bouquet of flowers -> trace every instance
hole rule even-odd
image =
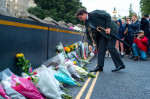
[[[76,71],[81,75],[89,76],[90,77],[95,77],[93,78],[97,77],[93,74],[89,73],[86,71],[84,71],[86,70],[78,66],[74,65]]]
[[[61,42],[60,42],[58,46],[56,46],[58,54],[59,53],[60,53],[64,51],[64,48]]]
[[[0,84],[0,94],[3,98],[8,99],[12,99],[8,96],[7,96],[4,90]]]
[[[63,73],[62,72],[53,70],[54,77],[60,82],[71,85],[75,85],[80,86],[82,85],[78,83],[69,78],[68,76]]]
[[[22,53],[18,54],[17,53],[16,57],[18,61],[17,60],[17,65],[20,66],[21,66],[21,68],[26,74],[30,75],[28,70],[29,70],[30,67],[31,69],[31,63],[29,63],[29,60],[25,59],[24,54]]]
[[[11,87],[11,78],[12,74],[10,70],[8,69],[3,70],[5,71],[0,72],[0,79],[2,79],[1,83],[3,88],[8,96],[12,98],[13,99],[27,99],[25,97],[16,91],[12,88]]]
[[[59,71],[65,74],[71,79],[74,81],[76,80],[74,79],[73,79],[68,71],[66,66],[59,65]]]
[[[55,98],[60,99],[61,99],[61,93],[62,93],[59,87],[55,81],[54,79],[53,81],[53,74],[51,74],[51,71],[50,73],[44,65],[42,65],[42,67],[38,69],[37,70],[38,73],[37,76],[39,80],[37,84],[36,83],[36,87],[40,89],[42,93],[43,94],[48,98],[57,99]]]
[[[81,81],[85,81],[84,78],[79,75],[75,69],[72,64],[72,63],[73,62],[68,59],[65,60],[65,65],[67,68],[67,69],[73,77],[75,77],[81,79]]]
[[[45,99],[43,97],[39,92],[32,82],[31,82],[25,78],[21,77],[17,77],[17,76],[13,74],[11,77],[11,87],[15,90],[23,95],[28,98],[35,99]]]
[[[69,47],[64,47],[64,52],[65,50],[66,54],[70,52],[71,51]]]
[[[73,64],[75,63],[71,62],[73,61],[67,60],[66,65],[72,66],[80,75],[84,75],[92,77],[97,77],[93,74],[89,73],[86,71],[84,71],[86,70],[76,65]]]

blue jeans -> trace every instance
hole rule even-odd
[[[146,60],[147,57],[146,52],[140,50],[135,43],[132,45],[133,49],[134,56],[141,56],[139,57],[143,60]]]

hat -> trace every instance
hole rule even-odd
[[[139,33],[144,33],[144,31],[142,30],[140,30]]]

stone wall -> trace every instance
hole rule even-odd
[[[49,17],[44,19],[45,20],[42,20],[31,14],[27,12],[27,9],[30,7],[35,7],[36,5],[34,2],[34,0],[2,0],[2,2],[0,2],[0,8],[4,10],[3,12],[5,12],[10,11],[11,15],[21,18],[29,20],[36,21],[43,23],[54,24],[52,25],[57,25],[68,28],[72,26],[77,26],[83,30],[83,26],[82,26],[78,24],[79,25],[74,25],[71,23],[65,23],[63,20],[58,22]]]
[[[28,0],[6,0],[6,6],[8,10],[9,10],[11,14],[15,16],[19,15],[23,15],[27,13],[28,4]]]
[[[29,7],[33,7],[37,6],[34,2],[34,0],[28,0],[28,9]]]
[[[0,3],[0,14],[7,15],[7,16],[11,16],[10,12],[9,11],[6,7],[6,0],[1,0]]]

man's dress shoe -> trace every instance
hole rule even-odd
[[[103,67],[99,66],[98,66],[94,69],[90,70],[90,72],[92,72],[103,71]]]
[[[111,71],[114,72],[115,72],[125,68],[125,66],[120,66],[115,69]]]

